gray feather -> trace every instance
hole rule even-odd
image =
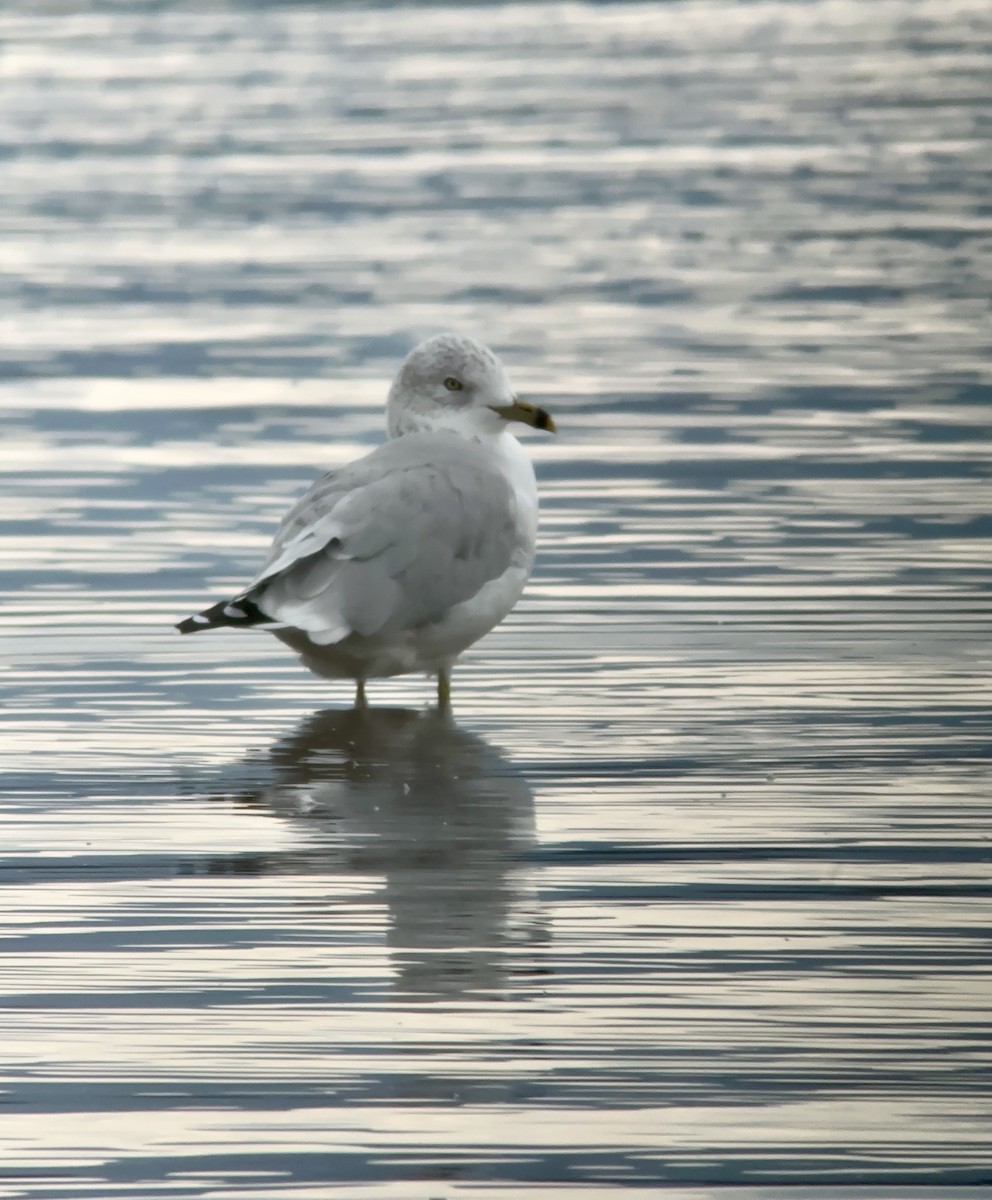
[[[388,441],[368,456],[318,480],[283,519],[264,567],[246,594],[275,620],[307,631],[315,642],[330,644],[353,632],[365,635],[394,634],[438,620],[454,606],[472,598],[485,584],[500,577],[511,565],[517,545],[515,501],[508,482],[476,444],[446,433],[419,433]]]

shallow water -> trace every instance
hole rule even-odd
[[[140,15],[109,6],[55,20],[26,5],[0,14],[6,84],[0,113],[3,363],[2,725],[0,1196],[9,1197],[388,1197],[605,1195],[631,1187],[784,1196],[992,1196],[990,1053],[990,384],[992,16],[984,2],[694,3],[391,9],[236,5],[204,15],[167,4]],[[414,678],[376,684],[367,717],[348,712],[349,689],[311,679],[273,639],[236,633],[180,640],[170,624],[250,576],[284,505],[318,473],[379,441],[385,387],[416,337],[455,325],[497,348],[521,392],[556,413],[559,438],[529,437],[544,497],[541,556],[525,601],[457,670],[453,724],[429,713],[430,684]]]

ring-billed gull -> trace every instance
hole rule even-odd
[[[244,590],[177,624],[182,634],[224,627],[262,627],[281,639],[318,676],[355,680],[357,705],[365,704],[365,680],[421,670],[438,677],[438,704],[446,708],[450,699],[450,671],[458,656],[508,615],[522,593],[534,560],[538,505],[535,475],[530,459],[506,425],[514,421],[555,432],[549,413],[514,396],[501,361],[486,346],[464,337],[444,333],[419,344],[408,354],[389,392],[387,410],[388,441],[364,457],[321,477],[284,516],[262,568]]]

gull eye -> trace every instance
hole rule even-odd
[[[463,390],[464,385],[460,380],[455,377],[448,377],[444,379],[443,384],[446,389],[450,391],[455,392]]]

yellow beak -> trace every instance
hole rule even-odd
[[[502,406],[493,406],[493,410],[503,417],[508,421],[517,421],[551,433],[556,433],[557,429],[554,420],[547,411],[541,408],[514,398],[513,404]]]

